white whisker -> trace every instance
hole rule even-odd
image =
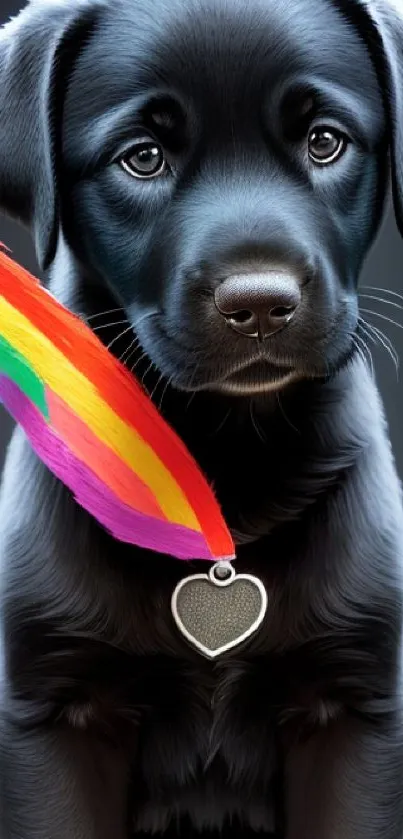
[[[229,417],[232,411],[232,406],[230,406],[228,410],[225,414],[223,418],[220,422],[217,428],[210,434],[209,435],[210,438],[217,436],[223,428]]]
[[[135,362],[130,369],[131,374],[135,374],[136,369],[143,359],[147,357],[147,356],[146,352],[143,352],[140,356]],[[128,365],[128,363],[131,357],[135,351],[135,348],[134,348],[127,359],[126,360],[126,365]]]
[[[394,326],[398,328],[403,329],[403,325],[397,322],[383,314],[364,308],[360,309],[367,314],[370,314],[374,316],[376,316],[388,322]]]
[[[392,306],[402,311],[403,311],[403,306],[399,303],[394,302],[378,296],[365,294],[360,293],[360,296],[366,299],[368,299],[372,300]]]
[[[357,353],[365,365],[366,366],[368,366],[368,360],[364,357],[363,352],[360,346],[357,344],[354,341]]]
[[[150,394],[150,399],[153,400],[157,390],[160,384],[164,381],[164,377],[162,373],[161,372]]]
[[[113,326],[122,325],[129,322],[130,321],[126,318],[119,321],[111,322],[93,327],[91,327],[93,332],[96,332],[102,329],[105,329],[113,327]]]
[[[369,286],[363,285],[365,286],[361,286],[361,288],[371,291],[379,291],[379,292],[388,294],[399,299],[403,302],[403,295],[394,291],[387,289],[379,287]],[[360,294],[361,293],[359,288],[358,290]]]
[[[374,344],[380,344],[386,351],[395,367],[397,380],[399,380],[399,369],[400,361],[399,356],[391,340],[377,327],[367,322],[364,318],[360,317],[359,321],[361,328],[365,330],[365,333]]]
[[[123,307],[120,307],[108,310],[107,310],[97,313],[91,315],[85,318],[88,322],[89,321],[95,318],[100,317],[101,317],[121,311],[123,312],[124,311]]]
[[[370,350],[363,337],[355,333],[354,337],[354,342],[360,342],[356,344],[357,349],[366,366],[368,366],[368,361],[369,361],[372,379],[375,376],[373,359],[372,354]]]
[[[128,327],[112,339],[107,346],[108,351],[120,338],[121,338],[131,330],[133,330],[131,323]]]
[[[144,372],[141,378],[141,383],[144,389],[150,397],[150,393],[145,383],[145,380],[150,371],[155,367],[155,366],[152,360],[149,365]]]
[[[121,355],[119,360],[123,363],[125,362],[125,358],[126,356],[126,361],[132,354],[136,349],[139,344],[139,340],[136,335],[133,340],[131,342],[129,346]]]
[[[162,412],[162,406],[163,400],[167,392],[168,388],[172,381],[172,376],[171,375],[166,381],[159,403],[159,411]]]

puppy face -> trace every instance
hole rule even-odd
[[[276,0],[170,0],[157,0],[150,9],[129,0],[116,1],[97,7],[97,22],[75,50],[58,114],[59,155],[58,159],[59,223],[70,249],[87,271],[108,287],[125,309],[144,350],[161,373],[177,388],[189,390],[211,389],[233,394],[246,394],[277,388],[302,377],[325,377],[345,362],[353,350],[357,319],[356,287],[361,264],[378,225],[385,187],[387,127],[381,88],[369,50],[357,30],[331,0],[280,2]]]
[[[379,216],[379,187],[384,121],[381,96],[368,52],[354,31],[327,1],[294,0],[292,6],[275,0],[179,2],[157,3],[151,16],[129,1],[111,5],[99,30],[79,57],[66,100],[63,129],[67,197],[65,223],[71,247],[76,248],[123,302],[145,351],[162,373],[178,387],[188,389],[214,388],[236,394],[276,387],[301,376],[323,376],[350,355],[357,319],[356,287],[359,270]]]

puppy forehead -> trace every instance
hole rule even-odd
[[[376,81],[369,56],[360,37],[337,9],[334,0],[204,0],[155,0],[151,5],[134,0],[111,0],[103,8],[93,37],[83,50],[73,78],[80,86],[80,99],[87,116],[101,108],[102,112],[149,88],[164,87],[176,88],[191,95],[202,88],[204,96],[242,84],[251,87],[277,81],[284,72],[320,74],[332,80],[336,78],[352,90],[363,85],[376,87]],[[103,95],[94,98],[94,87]]]

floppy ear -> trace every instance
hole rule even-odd
[[[17,16],[0,29],[0,209],[31,228],[34,236],[38,261],[42,269],[46,269],[54,258],[58,233],[58,182],[60,155],[60,133],[64,93],[73,63],[83,39],[94,23],[94,4],[81,0],[31,0],[30,4]]]
[[[338,6],[356,27],[367,45],[375,66],[383,96],[386,116],[390,152],[392,193],[396,220],[400,232],[403,237],[403,0],[339,0]]]

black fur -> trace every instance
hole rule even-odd
[[[0,32],[0,201],[4,210],[31,227],[50,286],[63,302],[82,314],[138,375],[212,481],[238,545],[237,568],[257,573],[266,583],[270,604],[263,630],[247,645],[215,665],[203,660],[177,636],[169,610],[171,590],[187,569],[181,563],[117,544],[90,519],[37,460],[18,429],[9,448],[1,492],[0,839],[135,839],[151,831],[168,836],[276,834],[277,839],[401,839],[403,832],[403,749],[401,662],[403,522],[401,496],[377,390],[361,354],[356,287],[361,266],[379,226],[390,168],[397,221],[402,229],[403,149],[403,25],[387,4],[347,0],[157,0],[149,6],[134,0],[34,0]],[[301,277],[303,302],[293,323],[263,344],[229,331],[213,304],[214,288],[231,271],[264,269],[275,261]],[[150,182],[136,181],[120,167],[120,157],[146,135],[163,144],[172,171]],[[344,157],[319,170],[307,163],[306,138],[311,124],[339,127],[350,139]],[[308,116],[300,110],[308,91],[313,103]],[[170,116],[163,126],[152,119],[156,111]]]

